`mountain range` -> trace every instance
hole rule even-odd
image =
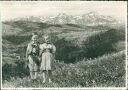
[[[58,15],[54,16],[46,16],[48,17],[42,16],[37,17],[33,16],[30,16],[21,18],[17,18],[12,21],[16,21],[21,20],[25,21],[40,22],[46,23],[49,24],[75,24],[79,25],[92,26],[98,26],[100,25],[105,26],[112,25],[110,26],[116,25],[120,23],[121,22],[114,18],[115,17],[101,15],[96,12],[90,12],[82,15],[75,16],[71,15],[68,15],[64,13],[59,13]]]

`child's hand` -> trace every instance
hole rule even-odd
[[[33,53],[36,53],[36,49],[34,47],[33,49]]]

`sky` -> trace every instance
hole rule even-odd
[[[63,1],[47,1],[43,2],[39,1],[38,2],[34,1],[30,2],[32,1],[8,1],[10,2],[5,1],[1,1],[0,3],[0,7],[1,19],[3,21],[12,19],[21,17],[32,16],[52,16],[52,15],[54,16],[58,14],[59,13],[66,13],[68,15],[80,15],[85,14],[89,12],[97,12],[102,15],[105,15],[112,16],[121,20],[125,20],[124,19],[127,13],[127,2],[122,1],[115,1],[117,2],[111,1],[112,2],[106,1],[92,1],[88,2],[84,1],[74,1],[76,2],[70,1],[71,2]]]

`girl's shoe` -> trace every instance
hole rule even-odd
[[[45,81],[47,80],[43,80],[43,83],[47,82]]]
[[[49,79],[49,83],[52,83],[51,79]]]

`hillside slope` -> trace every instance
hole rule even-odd
[[[20,21],[11,21],[3,22],[2,43],[2,72],[3,86],[6,87],[12,86],[15,87],[20,87],[18,86],[25,87],[79,87],[102,86],[124,86],[124,82],[125,72],[124,67],[125,61],[124,49],[125,51],[125,30],[122,26],[122,28],[114,29],[108,26],[88,26],[73,24],[49,24],[40,22],[36,22],[26,21],[18,20]],[[31,40],[31,36],[33,32],[37,32],[39,36],[38,41],[43,44],[43,40],[42,36],[47,33],[51,38],[57,49],[56,56],[55,58],[57,62],[56,61],[53,73],[53,80],[54,82],[50,84],[46,83],[47,84],[42,84],[42,78],[37,80],[36,82],[31,82],[28,77],[29,74],[28,69],[25,68],[26,64],[25,63],[25,54],[27,45],[30,41]]]
[[[38,79],[34,82],[31,81],[28,77],[20,78],[11,78],[11,80],[9,81],[3,81],[3,87],[8,87],[12,88],[17,87],[39,87],[37,88],[46,87],[109,87],[124,87],[125,85],[125,56],[124,51],[121,51],[117,53],[107,54],[109,55],[104,55],[95,59],[86,61],[81,61],[74,64],[66,64],[62,62],[56,62],[54,66],[53,76],[52,80],[54,81],[51,83],[47,83],[49,82],[43,83],[43,79],[41,75],[43,74],[39,74]]]
[[[52,41],[56,46],[58,50],[56,55],[58,60],[64,61],[67,62],[72,62],[76,61],[72,59],[77,59],[76,57],[80,55],[81,57],[83,54],[84,52],[84,57],[91,57],[88,54],[92,55],[89,53],[96,51],[98,52],[98,48],[103,51],[105,52],[101,52],[101,56],[102,55],[108,51],[102,50],[106,47],[107,48],[109,48],[114,51],[115,50],[119,48],[123,51],[125,43],[118,43],[124,41],[125,31],[124,32],[123,28],[118,30],[117,29],[113,29],[108,26],[107,27],[101,26],[87,26],[72,24],[67,24],[55,25],[38,22],[23,21],[18,20],[20,21],[13,21],[3,22],[3,30],[2,35],[3,41],[2,39],[3,46],[2,44],[3,50],[3,56],[5,53],[12,54],[19,54],[23,59],[25,56],[24,52],[25,54],[26,47],[29,42],[31,38],[31,34],[36,31],[39,35],[39,42],[43,44],[43,40],[42,35],[47,34],[51,35]],[[62,55],[62,53],[67,53],[67,55]],[[94,55],[95,58],[98,55]],[[67,52],[66,49],[67,49],[69,50]],[[68,48],[70,48],[72,49],[68,49]],[[67,60],[67,61],[64,60],[68,59]],[[72,55],[69,54],[71,53]]]

